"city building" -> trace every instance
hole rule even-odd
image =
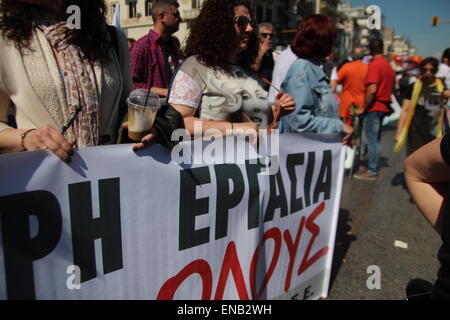
[[[381,14],[381,29],[375,29],[369,26],[370,15],[368,12],[368,6],[360,6],[352,7],[351,1],[342,1],[338,6],[338,12],[339,16],[337,24],[337,27],[343,31],[341,35],[343,39],[339,41],[337,50],[342,58],[356,46],[360,46],[367,47],[371,38],[378,37],[382,38],[384,42],[384,55],[395,54],[401,56],[412,56],[416,55],[416,48],[411,45],[410,41],[401,35],[396,35],[394,29],[385,26],[385,17]]]
[[[406,56],[410,55],[410,49],[411,47],[409,39],[406,38],[400,35],[395,35],[393,39],[392,44],[389,52],[400,56]]]
[[[257,23],[268,22],[273,23],[275,31],[274,46],[281,49],[289,45],[296,31],[298,23],[307,16],[314,13],[320,13],[330,16],[336,23],[338,34],[335,49],[335,57],[337,61],[344,61],[355,46],[367,47],[370,39],[374,37],[380,37],[384,39],[385,45],[385,54],[394,53],[401,55],[415,55],[415,47],[410,44],[408,40],[399,35],[395,35],[394,29],[385,27],[384,16],[381,16],[381,29],[375,29],[369,26],[370,13],[368,13],[368,6],[352,6],[350,1],[328,0],[249,0]],[[154,0],[106,0],[108,8],[108,23],[112,22],[115,6],[120,3],[120,25],[128,37],[137,39],[145,35],[153,27],[153,21],[151,15],[151,10]],[[174,34],[180,41],[182,46],[187,38],[192,21],[199,15],[201,6],[205,0],[178,0],[180,5],[179,10],[183,21],[178,32]]]
[[[265,22],[269,22],[274,25],[275,33],[275,37],[274,41],[276,45],[284,47],[289,44],[295,34],[298,23],[305,17],[314,13],[321,13],[331,16],[335,21],[338,15],[337,8],[339,0],[249,0],[254,13],[255,19],[258,23]],[[127,37],[137,39],[145,35],[153,27],[153,21],[151,15],[151,10],[154,0],[106,0],[108,8],[108,22],[112,23],[115,8],[117,4],[120,4],[120,24]],[[179,10],[183,21],[178,32],[174,34],[180,41],[182,45],[187,38],[191,23],[199,14],[201,6],[205,0],[178,0],[180,6]]]
[[[153,4],[153,0],[106,0],[108,10],[107,17],[108,23],[112,23],[115,8],[117,4],[120,4],[120,24],[127,37],[130,38],[138,39],[147,34],[153,25],[153,20],[151,16],[151,9]],[[199,15],[200,8],[204,0],[177,0],[180,5],[179,10],[183,21],[180,25],[179,31],[174,34],[180,41],[183,44],[187,37],[191,22]]]
[[[369,24],[369,19],[372,15],[368,13],[368,6],[362,6],[352,7],[350,1],[347,1],[339,3],[337,11],[339,15],[339,22],[338,27],[343,28],[346,37],[345,41],[346,47],[350,53],[354,46],[362,46],[367,48],[370,38],[381,37],[384,33],[384,16],[381,14],[381,28],[379,29],[375,28]]]
[[[338,4],[341,2],[338,0],[315,0],[315,12],[313,13],[320,14],[321,14],[329,16],[335,21],[338,15],[337,8],[338,10]]]
[[[384,33],[384,40],[383,38],[384,44],[384,54],[386,55],[390,53],[391,49],[395,34],[395,32],[393,28],[385,28]]]

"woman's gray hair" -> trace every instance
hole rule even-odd
[[[264,23],[260,23],[258,26],[258,33],[262,31],[260,30],[264,28],[273,30],[274,28],[272,24],[267,22],[262,22]]]

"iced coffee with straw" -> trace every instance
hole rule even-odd
[[[128,110],[128,137],[135,141],[141,141],[143,137],[150,133],[157,113],[161,106],[159,98],[156,94],[148,91],[144,93],[144,90],[140,90],[140,94],[136,95],[130,95],[127,100]]]

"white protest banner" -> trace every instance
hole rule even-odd
[[[26,152],[0,156],[0,299],[311,299],[327,297],[343,175],[343,153],[341,143],[313,135],[289,134],[280,136],[280,148],[278,157],[279,169],[274,175],[262,175],[264,167],[260,162],[201,164],[190,165],[174,163],[168,150],[158,145],[134,154],[129,145],[105,146],[81,149],[76,152],[70,166],[46,151]]]

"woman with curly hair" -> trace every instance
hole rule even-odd
[[[353,129],[341,121],[338,116],[338,104],[327,81],[327,78],[321,66],[327,56],[331,53],[333,44],[336,38],[336,29],[332,20],[327,16],[315,14],[307,17],[300,23],[297,33],[291,44],[291,49],[299,57],[291,66],[283,81],[282,90],[293,95],[298,107],[295,112],[282,119],[280,128],[281,132],[310,132],[324,134],[344,132],[344,142],[351,136]]]
[[[193,135],[195,121],[201,121],[202,133],[210,129],[220,130],[223,134],[253,130],[258,131],[258,128],[267,128],[273,116],[272,109],[267,100],[267,92],[259,85],[257,76],[250,66],[254,63],[257,52],[257,40],[254,30],[254,22],[248,2],[240,0],[207,0],[204,5],[199,16],[194,22],[189,35],[185,51],[187,58],[175,76],[172,86],[169,101],[184,117],[186,129]],[[295,103],[289,95],[281,93],[276,97],[275,108],[280,108],[282,115],[293,111]]]
[[[129,62],[129,52],[126,40],[122,33],[108,30],[105,20],[105,0],[1,0],[0,8],[0,153],[8,153],[44,149],[52,152],[60,158],[69,162],[74,147],[81,147],[112,143],[116,140],[120,104],[132,89]],[[68,22],[71,14],[66,13],[71,5],[76,5],[81,11],[81,28],[71,28]],[[7,126],[7,111],[11,101],[16,107],[16,118],[18,129]],[[67,121],[76,114],[74,122],[66,131],[62,129]],[[133,147],[143,147],[141,143]]]

